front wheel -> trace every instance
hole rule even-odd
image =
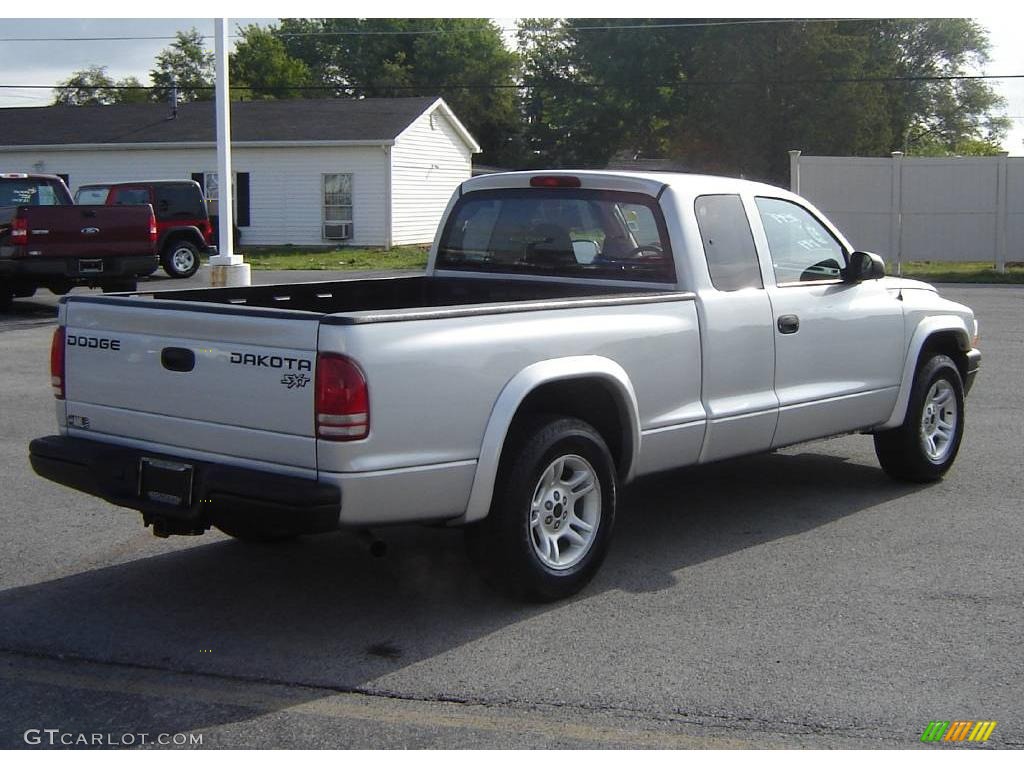
[[[874,439],[876,455],[884,471],[896,479],[918,482],[929,482],[939,480],[953,464],[958,452],[964,429],[964,399],[962,379],[954,361],[945,355],[935,355],[920,367],[915,378],[904,423],[900,427],[875,434]]]
[[[614,463],[604,440],[594,428],[579,419],[553,417],[530,421],[509,440],[488,518],[466,528],[466,543],[471,558],[488,584],[513,597],[544,601],[556,600],[575,594],[589,582],[606,556],[614,524],[617,489]]]
[[[173,278],[187,278],[192,276],[198,271],[200,264],[200,252],[196,245],[189,241],[181,240],[173,243],[166,249],[161,260],[162,265],[166,273]]]

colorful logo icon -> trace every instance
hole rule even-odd
[[[920,738],[921,742],[984,742],[988,740],[997,725],[997,721],[931,721],[924,730]]]

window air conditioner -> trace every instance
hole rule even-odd
[[[338,223],[326,223],[323,225],[324,239],[331,240],[346,240],[352,238],[352,222],[342,222]]]

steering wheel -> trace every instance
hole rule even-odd
[[[650,244],[640,245],[632,249],[621,258],[627,259],[639,256],[645,252],[649,252],[650,254],[649,258],[660,256],[664,254],[664,250],[659,244]]]

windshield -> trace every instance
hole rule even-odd
[[[447,269],[660,282],[675,282],[674,267],[662,216],[654,199],[640,194],[571,188],[489,190],[467,194],[457,202],[442,236],[436,263],[437,269]]]
[[[75,203],[78,205],[104,205],[108,195],[109,187],[105,186],[98,186],[94,187],[89,187],[79,188],[75,196]]]
[[[28,205],[35,205],[52,206],[65,204],[61,190],[47,179],[0,179],[0,207]]]

